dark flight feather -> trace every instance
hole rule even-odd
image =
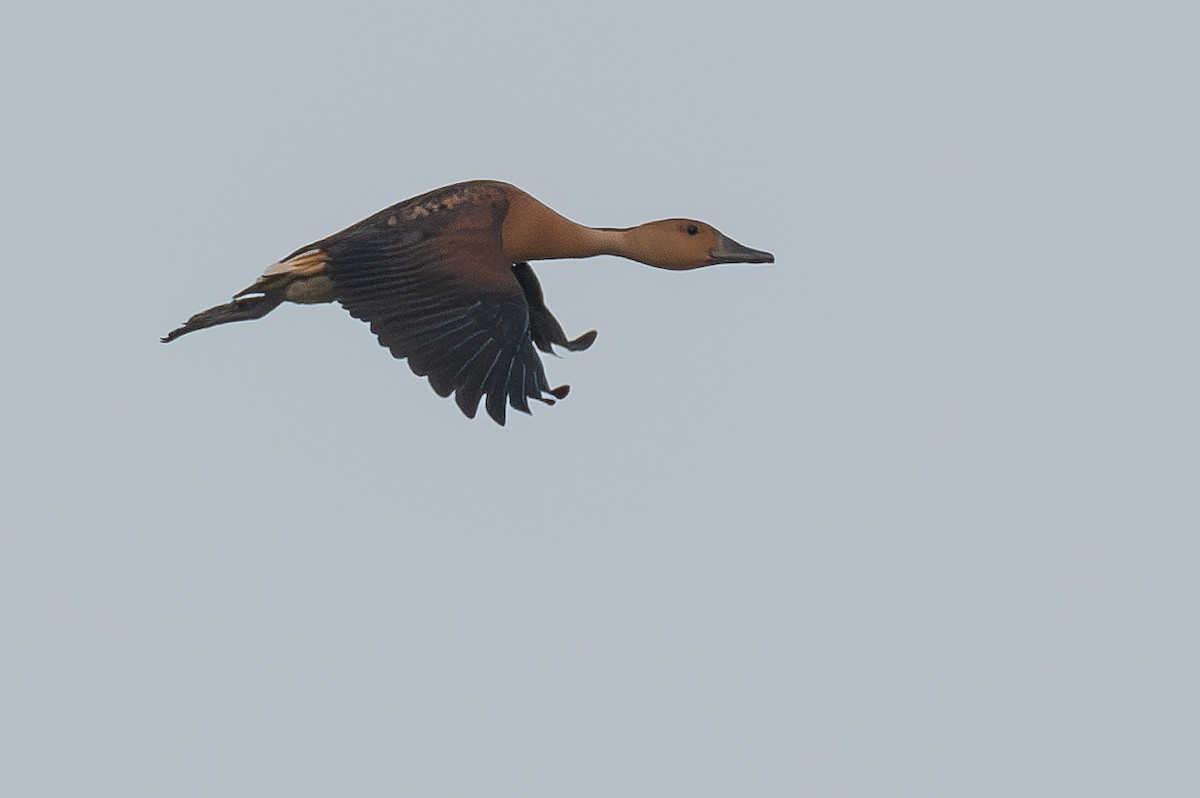
[[[504,257],[500,229],[508,202],[498,191],[495,196],[455,203],[456,198],[427,195],[386,210],[316,244],[328,257],[327,272],[337,299],[354,317],[367,322],[381,344],[396,357],[406,359],[415,374],[427,377],[432,388],[441,396],[453,394],[462,413],[474,418],[482,401],[489,416],[502,426],[506,421],[506,406],[528,414],[530,398],[550,404],[567,395],[568,385],[551,389],[537,350],[551,352],[554,344],[576,352],[591,346],[595,331],[570,341],[546,306],[539,283],[528,263],[513,264]]]

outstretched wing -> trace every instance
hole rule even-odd
[[[355,317],[367,322],[380,341],[396,358],[406,358],[414,373],[426,377],[439,396],[454,395],[463,414],[473,419],[483,396],[488,414],[499,424],[505,424],[506,404],[528,414],[530,398],[551,404],[567,395],[568,385],[551,389],[535,346],[545,342],[569,344],[537,293],[539,310],[531,312],[527,282],[521,282],[502,250],[501,226],[508,201],[499,191],[463,190],[423,196],[384,211],[315,245],[328,256],[327,272],[338,301]],[[554,325],[547,328],[542,312]]]

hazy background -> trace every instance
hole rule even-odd
[[[28,3],[7,10],[0,35],[3,274],[3,533],[0,537],[0,793],[6,796],[1019,796],[1200,794],[1200,550],[1199,75],[1195,3],[1009,3],[309,4]],[[539,267],[550,305],[571,335],[599,328],[594,349],[547,363],[551,381],[575,387],[567,402],[509,422],[467,421],[337,307],[284,307],[265,320],[157,343],[189,314],[225,300],[278,258],[394,202],[440,185],[477,176],[511,180],[574,219],[599,226],[694,215],[778,260],[676,275],[609,258]]]

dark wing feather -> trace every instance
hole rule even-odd
[[[503,255],[500,227],[507,206],[503,195],[480,192],[470,201],[458,201],[462,195],[423,197],[384,211],[318,244],[329,257],[327,269],[338,301],[355,317],[367,322],[378,339],[396,358],[405,358],[415,374],[427,377],[434,390],[443,397],[453,394],[464,415],[474,418],[482,400],[490,417],[504,425],[507,405],[528,414],[530,398],[549,403],[565,395],[566,386],[551,390],[535,345],[549,352],[549,343],[584,349],[591,341],[588,334],[571,343],[543,303],[537,281],[526,263],[515,268]]]
[[[513,266],[514,274],[522,289],[530,309],[530,330],[532,339],[535,345],[544,352],[552,353],[551,343],[573,351],[584,351],[595,341],[597,333],[593,330],[574,340],[568,340],[560,324],[546,306],[540,283],[528,263],[518,263]]]

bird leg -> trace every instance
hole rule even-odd
[[[261,318],[279,305],[284,301],[284,293],[281,289],[263,293],[239,295],[234,301],[202,311],[194,315],[183,324],[161,339],[162,343],[168,343],[187,333],[214,326],[227,323]]]

